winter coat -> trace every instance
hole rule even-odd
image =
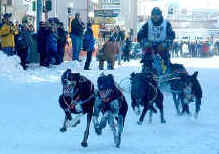
[[[71,23],[71,32],[72,34],[80,37],[83,36],[84,28],[84,24],[79,22],[78,19],[73,19]]]
[[[47,39],[47,49],[48,53],[52,52],[57,53],[57,42],[58,38],[56,34],[54,32],[50,32]]]
[[[37,38],[38,52],[41,53],[45,53],[46,52],[47,42],[47,38],[49,33],[48,29],[47,29],[44,27],[40,27],[38,33],[37,34]]]
[[[58,36],[58,43],[57,41],[58,48],[64,48],[66,44],[67,40],[66,41],[67,33],[64,29],[60,28],[58,28],[57,32]]]
[[[23,48],[28,48],[29,44],[29,41],[26,39],[28,39],[25,32],[19,32],[19,34],[15,35],[15,46],[16,50],[25,49]]]
[[[88,28],[86,32],[85,33],[83,41],[83,46],[84,50],[88,51],[86,52],[91,52],[95,50],[94,48],[95,42],[94,35],[93,37],[93,32],[91,28]]]
[[[102,49],[100,49],[98,54],[97,57],[100,61],[109,61],[114,63],[115,59],[115,55],[119,53],[119,46],[117,42],[111,41],[106,41],[103,46]]]
[[[1,42],[2,48],[11,47],[11,48],[15,47],[14,35],[16,34],[15,27],[9,26],[9,25],[5,23],[5,25],[4,23],[0,29]]]

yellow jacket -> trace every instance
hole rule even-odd
[[[7,24],[3,24],[1,28],[0,29],[1,42],[2,48],[9,47],[13,48],[15,45],[14,36],[16,33],[16,28],[14,27],[12,27]]]

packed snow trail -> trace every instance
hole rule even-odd
[[[218,101],[219,91],[219,84],[218,80],[219,70],[219,57],[215,57],[203,59],[199,58],[186,59],[182,58],[173,59],[172,61],[184,64],[189,72],[199,71],[198,77],[202,86],[204,94],[199,118],[196,120],[192,117],[185,116],[181,117],[177,116],[176,114],[171,95],[165,93],[164,112],[167,123],[162,125],[158,114],[153,116],[153,123],[148,125],[148,116],[146,115],[145,120],[142,126],[138,126],[136,123],[138,119],[130,107],[130,94],[126,92],[124,93],[129,105],[125,127],[120,148],[115,148],[113,141],[113,136],[109,126],[104,130],[102,136],[97,136],[93,128],[93,124],[91,124],[90,135],[88,139],[88,148],[82,148],[80,144],[86,124],[86,116],[82,117],[82,123],[75,128],[70,129],[65,133],[58,132],[63,123],[64,113],[60,108],[57,101],[62,89],[60,81],[60,76],[68,67],[74,71],[78,71],[93,81],[96,87],[96,81],[98,76],[102,71],[98,70],[97,62],[93,61],[91,71],[83,71],[83,62],[79,63],[72,62],[63,64],[59,66],[53,66],[49,69],[35,65],[31,65],[27,71],[23,71],[19,65],[19,59],[15,57],[8,57],[0,54],[0,83],[1,87],[0,92],[1,96],[0,111],[0,130],[1,134],[0,143],[0,154],[34,154],[38,153],[43,154],[110,154],[172,154],[219,154],[219,126],[218,111],[219,105]],[[131,73],[140,71],[140,65],[139,61],[132,61],[116,67],[114,71],[103,71],[107,74],[112,73],[118,82],[128,77]],[[129,81],[124,81],[120,86],[128,88]],[[192,111],[194,111],[194,105],[192,105]]]

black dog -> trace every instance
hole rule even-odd
[[[175,92],[173,92],[173,96],[177,111],[178,111],[179,115],[183,115],[185,113],[190,114],[189,107],[189,103],[194,102],[196,103],[195,116],[195,118],[198,118],[198,115],[200,110],[202,95],[202,89],[200,84],[197,78],[198,72],[196,72],[192,74],[194,75],[185,74],[180,77],[180,79],[177,79],[170,82],[171,84],[171,88],[177,91]],[[182,110],[180,111],[179,107],[180,103],[182,106]],[[178,85],[178,86],[175,85],[179,84]],[[180,84],[180,88],[179,86]]]
[[[165,123],[166,122],[164,118],[163,107],[163,95],[159,89],[156,82],[153,78],[153,74],[147,73],[132,73],[131,76],[130,81],[131,79],[131,98],[132,100],[131,105],[136,114],[140,114],[140,108],[142,105],[143,109],[143,110],[137,123],[140,125],[142,124],[146,113],[149,109],[151,111],[150,118],[150,122],[152,122],[152,112],[157,112],[153,105],[155,103],[158,108],[160,112],[161,123]]]
[[[125,119],[128,109],[128,105],[125,98],[122,93],[116,86],[112,75],[108,75],[102,75],[98,78],[97,82],[98,86],[98,90],[96,100],[94,107],[93,121],[96,133],[101,136],[102,130],[102,129],[106,127],[107,123],[108,121],[108,123],[111,128],[113,132],[114,138],[114,142],[117,148],[118,146],[119,148],[121,141],[121,135],[123,131]],[[100,122],[99,123],[98,118],[100,114],[101,111],[102,115]],[[117,121],[117,126],[115,122],[115,121]]]
[[[166,79],[167,80],[160,84],[160,86],[169,85],[170,91],[172,93],[174,102],[176,109],[178,115],[181,115],[185,113],[190,114],[189,107],[189,103],[196,101],[196,110],[195,117],[197,118],[200,110],[202,95],[202,91],[201,86],[197,78],[198,72],[196,72],[192,75],[189,75],[184,66],[180,64],[172,64],[171,63],[169,71],[170,70],[169,74],[166,78]],[[180,110],[180,105],[182,106],[182,110]],[[161,88],[165,90],[166,88]]]
[[[81,75],[78,73],[71,73],[71,69],[69,69],[65,72],[64,72],[61,78],[61,81],[63,85],[63,94],[59,97],[59,101],[60,107],[64,110],[65,114],[65,118],[63,126],[59,131],[63,132],[67,131],[68,123],[73,121],[71,114],[76,114],[78,115],[74,121],[72,125],[74,127],[78,124],[80,123],[80,116],[87,114],[87,126],[85,131],[83,140],[81,144],[83,147],[87,147],[87,141],[89,133],[89,130],[93,112],[93,106],[95,101],[94,86],[92,82],[85,77]]]

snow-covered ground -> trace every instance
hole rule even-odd
[[[206,59],[196,58],[176,58],[171,61],[184,64],[189,72],[199,71],[198,77],[202,86],[204,95],[202,101],[201,111],[198,120],[187,116],[180,117],[176,115],[171,95],[165,94],[164,110],[167,123],[161,125],[159,115],[153,116],[153,123],[149,125],[147,115],[142,126],[136,124],[137,118],[130,106],[130,99],[128,78],[131,73],[140,71],[140,63],[137,61],[132,61],[128,63],[123,63],[121,67],[116,67],[114,71],[105,71],[105,73],[112,73],[117,81],[122,87],[126,89],[125,95],[129,105],[129,109],[122,138],[121,146],[119,149],[114,146],[112,133],[109,127],[104,130],[102,136],[97,136],[94,131],[92,123],[87,148],[82,148],[80,145],[85,127],[86,118],[83,116],[81,124],[65,133],[58,132],[62,125],[64,114],[59,107],[57,99],[62,89],[60,81],[60,76],[62,72],[69,68],[86,76],[96,84],[97,77],[102,72],[98,70],[97,62],[93,61],[92,66],[92,70],[86,71],[83,70],[83,62],[79,63],[72,62],[63,64],[59,66],[53,66],[49,69],[32,65],[27,71],[23,71],[19,65],[19,59],[16,57],[7,57],[0,52],[0,111],[0,154],[104,154],[199,154],[219,154],[219,103],[218,99],[219,95],[219,57],[205,58]]]

